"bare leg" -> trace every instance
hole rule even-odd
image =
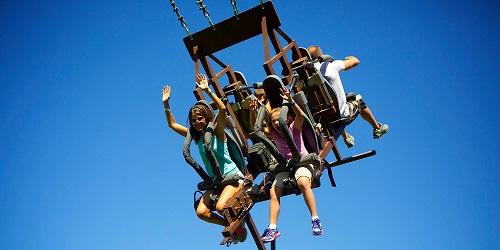
[[[220,216],[216,214],[211,212],[209,208],[210,196],[213,192],[213,191],[209,190],[211,191],[206,191],[202,197],[198,206],[196,210],[196,213],[199,218],[207,222],[220,225],[224,227],[226,223],[224,219]]]
[[[269,217],[269,224],[272,224],[277,225],[278,215],[279,217],[280,205],[280,197],[282,193],[282,188],[274,186],[271,187],[270,194]]]
[[[242,189],[243,185],[241,182],[238,186],[229,185],[225,186],[219,197],[218,201],[216,205],[216,209],[219,213],[223,210],[225,205],[229,199],[233,197],[236,193]]]
[[[311,188],[311,182],[309,178],[305,177],[299,177],[298,181],[297,179],[297,184],[303,195],[304,199],[305,202],[308,208],[311,215],[312,216],[318,216],[314,193],[313,192]]]
[[[361,109],[360,113],[364,120],[365,120],[375,129],[381,128],[380,127],[378,123],[370,109],[367,107],[363,109]]]
[[[329,152],[333,147],[332,143],[330,141],[326,141],[326,142],[323,146],[323,148],[319,154],[319,158],[323,161],[323,159],[325,159]]]

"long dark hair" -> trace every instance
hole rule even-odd
[[[188,117],[189,127],[190,133],[193,139],[197,142],[201,138],[202,134],[201,132],[195,129],[191,121],[191,118],[192,114],[196,111],[201,113],[201,114],[205,119],[208,125],[209,122],[213,121],[214,117],[214,112],[211,108],[209,103],[205,101],[198,101],[189,111]]]

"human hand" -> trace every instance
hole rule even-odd
[[[205,75],[201,74],[198,74],[196,77],[196,83],[198,87],[204,91],[210,90],[209,89],[208,82]]]
[[[284,88],[282,88],[280,89],[281,93],[280,95],[283,99],[284,100],[290,102],[290,103],[294,101],[293,100],[288,89]]]
[[[253,111],[257,110],[259,101],[256,99],[252,99],[254,100],[250,100],[249,104],[249,108],[252,112]]]
[[[162,90],[162,101],[165,102],[169,101],[171,93],[171,87],[169,85],[165,85]]]

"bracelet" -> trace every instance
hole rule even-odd
[[[164,101],[166,102],[163,102],[164,110],[167,112],[171,111],[170,110],[170,106],[168,101]]]

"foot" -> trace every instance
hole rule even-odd
[[[323,229],[321,223],[319,219],[314,219],[312,222],[312,233],[314,236],[318,236],[323,234]]]
[[[352,135],[348,134],[347,136],[349,137],[345,138],[344,137],[344,141],[347,147],[349,148],[353,147],[355,143],[355,139]]]
[[[280,236],[280,232],[276,229],[274,229],[266,228],[263,234],[262,239],[263,242],[266,243],[273,241]]]
[[[386,124],[377,123],[379,124],[379,128],[373,130],[373,138],[376,139],[380,138],[381,136],[389,131],[389,126]]]
[[[244,242],[246,240],[247,236],[247,232],[246,228],[242,225],[236,229],[232,240],[236,242]]]

